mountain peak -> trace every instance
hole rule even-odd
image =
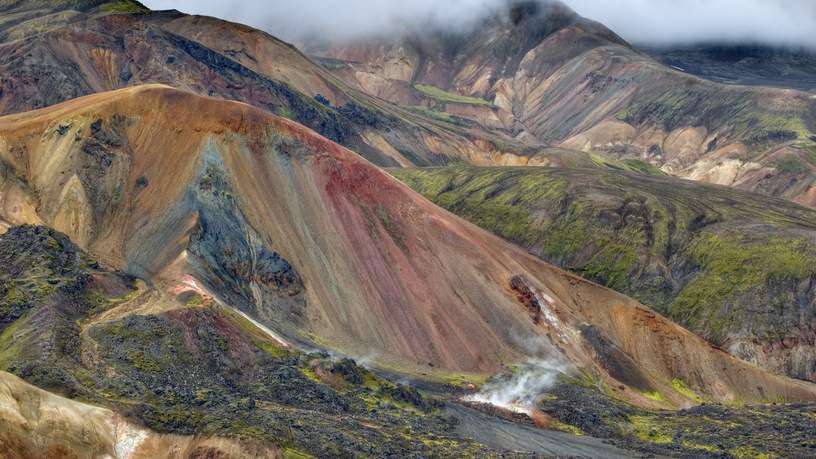
[[[517,25],[522,22],[531,19],[541,19],[548,16],[557,16],[575,19],[579,16],[575,12],[562,2],[553,0],[548,1],[532,0],[516,0],[509,3],[509,17],[512,24]]]
[[[530,17],[537,16],[540,12],[543,6],[540,2],[527,0],[523,1],[514,2],[510,5],[510,9],[509,11],[511,22],[515,25]]]

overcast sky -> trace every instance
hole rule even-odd
[[[659,44],[725,40],[730,41],[750,40],[773,44],[798,45],[816,49],[816,0],[563,0],[582,15],[602,22],[631,42],[642,44]],[[153,9],[178,9],[188,13],[207,14],[258,27],[284,39],[296,40],[299,34],[313,33],[328,36],[342,36],[381,32],[399,23],[421,24],[433,20],[455,25],[466,23],[506,0],[227,0],[142,0]]]

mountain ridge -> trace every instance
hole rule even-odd
[[[0,23],[0,54],[6,67],[0,80],[0,112],[7,113],[34,109],[95,92],[111,90],[138,84],[162,83],[208,95],[216,95],[232,100],[240,100],[296,120],[355,150],[380,164],[441,164],[459,158],[487,158],[505,153],[525,155],[525,147],[501,135],[447,123],[388,104],[351,89],[289,45],[267,34],[245,26],[207,17],[185,15],[176,11],[155,12],[112,8],[109,12],[93,10],[79,12],[61,7],[51,14],[46,10],[19,11],[8,15],[9,21]],[[9,8],[21,8],[17,2]]]

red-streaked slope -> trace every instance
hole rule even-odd
[[[516,247],[440,209],[355,154],[297,124],[243,104],[197,96],[162,86],[144,86],[84,97],[46,109],[0,118],[0,158],[18,178],[3,185],[32,200],[17,199],[3,206],[37,209],[36,217],[64,232],[107,262],[152,281],[169,292],[192,279],[221,300],[242,309],[288,339],[315,342],[407,371],[491,372],[530,356],[556,355],[619,386],[625,384],[624,396],[644,404],[653,403],[640,392],[660,391],[670,403],[687,404],[691,402],[670,386],[678,378],[705,397],[720,400],[816,399],[815,386],[773,376],[714,349],[699,338],[626,297],[555,269]],[[26,220],[27,212],[3,213],[3,220]]]

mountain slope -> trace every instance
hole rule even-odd
[[[593,169],[548,168],[451,168],[395,169],[390,172],[435,203],[530,250],[539,257],[636,298],[734,354],[770,370],[803,379],[816,380],[816,354],[814,350],[814,286],[816,258],[816,214],[812,210],[765,196],[669,178]]]
[[[640,392],[661,391],[666,402],[681,405],[693,402],[671,386],[679,378],[711,400],[813,399],[816,395],[813,386],[773,376],[722,353],[687,331],[625,297],[555,269],[503,241],[439,209],[358,156],[300,126],[246,105],[192,95],[165,87],[147,86],[84,97],[48,109],[0,118],[0,158],[16,175],[17,196],[35,200],[7,202],[4,208],[34,207],[39,219],[68,234],[104,262],[152,282],[168,295],[191,289],[242,310],[291,343],[320,343],[405,373],[495,372],[505,365],[530,357],[556,357],[613,382],[614,390],[628,386],[620,395],[641,404],[655,404]],[[20,219],[21,213],[3,216],[4,220]],[[749,377],[757,384],[742,384]]]
[[[494,13],[469,30],[451,35],[440,30],[420,30],[402,37],[372,38],[325,48],[313,47],[308,52],[330,58],[326,65],[351,84],[371,93],[403,104],[426,106],[438,111],[468,117],[483,126],[500,129],[531,144],[541,143],[575,150],[605,152],[617,158],[641,158],[674,175],[766,193],[813,206],[816,139],[816,98],[812,94],[786,89],[726,85],[700,79],[659,63],[633,48],[603,26],[580,17],[559,2],[518,1]]]
[[[445,121],[441,121],[391,105],[350,88],[337,78],[305,57],[293,47],[263,32],[217,19],[185,15],[175,11],[152,12],[133,1],[6,2],[0,3],[4,20],[0,22],[0,113],[11,113],[40,108],[83,95],[147,83],[162,83],[201,94],[246,102],[297,121],[383,165],[442,164],[457,158],[484,162],[501,153],[527,154],[525,148],[502,136]]]
[[[73,398],[72,402],[31,387],[0,371],[0,453],[5,457],[134,457],[303,457],[302,452],[319,457],[366,455],[378,457],[438,454],[447,457],[459,454],[497,456],[498,452],[452,432],[451,421],[438,415],[441,403],[411,388],[380,378],[347,359],[332,359],[325,353],[306,354],[280,344],[274,334],[191,286],[171,292],[161,291],[121,273],[107,271],[60,233],[48,228],[23,225],[13,228],[0,237],[0,286],[3,324],[0,328],[0,367],[42,388]],[[399,435],[410,424],[412,435]]]

